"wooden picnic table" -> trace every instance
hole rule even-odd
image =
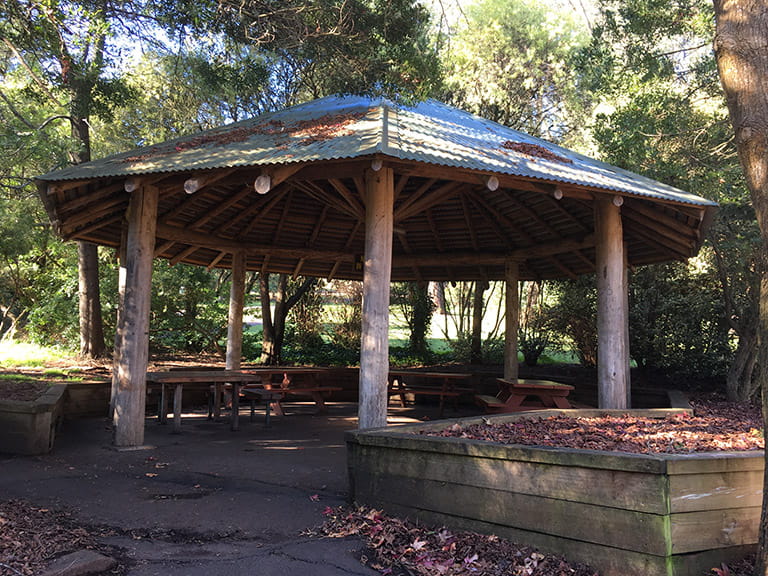
[[[502,378],[497,378],[500,390],[497,396],[479,395],[475,396],[477,403],[482,406],[490,413],[499,413],[514,412],[540,408],[555,408],[568,409],[572,407],[566,396],[575,388],[570,385],[546,380],[532,379],[519,379],[509,380]],[[524,405],[524,401],[530,397],[538,399],[540,405]]]
[[[173,432],[181,432],[182,397],[184,388],[214,387],[213,417],[217,419],[220,413],[220,390],[223,385],[232,385],[231,427],[233,431],[239,430],[239,398],[241,393],[251,401],[251,409],[253,415],[255,399],[264,399],[267,403],[267,410],[271,407],[276,415],[284,415],[281,400],[290,395],[309,396],[314,400],[320,413],[325,410],[324,396],[331,392],[342,390],[338,387],[318,386],[315,378],[325,370],[321,368],[277,366],[273,367],[257,367],[240,370],[196,370],[190,371],[176,370],[147,373],[147,385],[160,387],[160,405],[158,417],[161,424],[167,421],[167,399],[166,386],[174,386],[173,403]],[[291,386],[296,376],[306,377],[309,381],[309,386]],[[274,393],[249,393],[256,389],[270,390]],[[277,383],[271,382],[275,376],[281,377],[281,381]],[[265,418],[268,424],[270,415],[267,411]]]
[[[390,396],[400,396],[401,406],[406,407],[406,394],[411,393],[415,395],[434,395],[439,396],[439,416],[443,417],[445,397],[451,397],[455,399],[454,407],[459,396],[463,393],[474,392],[473,388],[456,386],[457,382],[468,380],[472,378],[472,374],[455,372],[435,372],[405,369],[407,370],[389,370],[390,382],[388,392]],[[438,381],[439,386],[432,384],[425,383],[425,381]],[[415,385],[409,382],[418,381],[422,379],[421,383]]]
[[[266,367],[250,368],[245,371],[262,375],[261,386],[266,390],[279,393],[279,397],[270,394],[269,404],[276,415],[284,415],[281,401],[290,396],[309,396],[315,403],[320,414],[326,411],[325,396],[333,391],[341,391],[342,387],[323,386],[318,384],[317,377],[327,370],[322,368],[291,366],[276,366],[274,367]],[[243,396],[252,400],[251,406],[253,411],[253,401],[257,398],[262,399],[267,395],[254,390],[253,386],[249,385],[242,389]],[[307,380],[302,384],[297,386],[294,382],[297,376]],[[273,382],[274,376],[282,377],[279,382]]]
[[[173,432],[181,432],[182,397],[185,385],[189,387],[199,387],[201,384],[208,387],[224,384],[231,384],[233,388],[232,400],[231,427],[233,431],[239,429],[239,389],[241,385],[252,385],[261,382],[261,376],[250,371],[229,370],[175,371],[148,372],[146,378],[148,386],[158,386],[160,390],[160,410],[158,416],[160,423],[166,423],[167,401],[166,386],[173,386],[174,390],[173,401]]]

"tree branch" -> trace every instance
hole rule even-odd
[[[27,63],[25,59],[13,44],[7,38],[3,38],[3,42],[11,51],[29,73],[35,82],[40,87],[53,103],[60,107],[65,107],[61,102],[59,102],[49,89],[45,82],[35,73],[31,66]]]

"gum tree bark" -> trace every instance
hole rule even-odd
[[[768,4],[763,0],[714,0],[716,27],[714,43],[716,60],[734,131],[738,154],[761,232],[763,260],[768,252],[768,156]],[[763,422],[768,423],[768,317],[768,273],[763,265],[760,291],[758,364],[760,368],[759,378],[762,389]],[[768,575],[768,500],[765,496],[768,491],[768,484],[764,480],[763,501],[755,575]]]

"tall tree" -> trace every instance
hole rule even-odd
[[[583,128],[585,116],[589,112],[590,95],[583,87],[573,62],[581,47],[588,41],[588,37],[567,12],[530,0],[477,0],[468,6],[445,50],[445,99],[481,116],[532,134],[562,141],[578,128]]]
[[[70,163],[77,163],[89,161],[92,153],[91,126],[94,116],[108,116],[114,107],[124,102],[128,95],[123,81],[115,71],[121,48],[118,36],[144,39],[152,43],[161,25],[176,27],[191,23],[203,7],[212,5],[199,2],[194,10],[192,5],[143,1],[84,0],[73,2],[42,0],[10,0],[0,7],[0,39],[12,56],[12,65],[27,71],[27,89],[42,96],[40,100],[49,112],[49,119],[40,128],[45,128],[55,119],[69,122],[71,134]],[[82,242],[79,247],[79,272],[81,355],[88,357],[97,357],[106,355],[99,291],[98,254],[95,246]]]
[[[768,49],[768,6],[763,0],[714,0],[716,27],[714,44],[719,73],[736,139],[736,146],[762,236],[763,258],[768,254]],[[760,291],[759,324],[760,346],[759,357],[764,425],[768,424],[768,327],[768,271],[763,265]],[[766,473],[763,490],[763,503],[755,575],[762,576],[768,575],[768,478]]]
[[[644,299],[634,299],[637,310],[631,314],[632,352],[648,353],[637,364],[692,377],[691,368],[710,370],[710,376],[726,379],[726,391],[730,400],[748,400],[757,389],[754,375],[757,347],[756,311],[760,264],[758,233],[728,123],[728,113],[720,88],[711,41],[715,27],[710,0],[603,0],[591,43],[584,56],[584,81],[589,81],[603,101],[595,120],[593,135],[606,161],[718,201],[722,205],[696,266],[676,268],[677,281],[667,283],[670,269],[664,266],[633,276],[638,282],[634,295],[664,293],[666,302],[678,302],[664,311],[665,321],[681,329],[675,332],[686,339],[673,342],[653,336],[662,326],[651,326],[650,319],[662,320],[659,309],[646,308],[652,317],[643,314]],[[711,314],[698,329],[687,310],[710,307]],[[706,302],[705,293],[718,294],[717,302]],[[706,285],[708,290],[686,290],[685,286]],[[674,349],[686,348],[685,358]],[[732,346],[735,334],[736,350]]]

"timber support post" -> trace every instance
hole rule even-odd
[[[394,178],[392,168],[384,167],[377,171],[367,170],[365,174],[366,190],[365,231],[365,247],[363,277],[363,296],[359,399],[359,415],[358,428],[363,429],[387,426],[387,394],[389,363],[389,307],[393,233]]]
[[[243,250],[233,254],[232,261],[231,283],[229,307],[226,358],[226,370],[239,370],[241,366],[243,331],[243,318],[245,291],[246,261],[246,254]],[[232,382],[232,408],[231,428],[234,432],[239,429],[239,401],[238,382]],[[217,405],[220,401],[220,384],[214,386],[214,401]]]
[[[519,265],[517,261],[510,260],[506,262],[505,275],[505,335],[504,358],[504,378],[508,380],[516,380],[519,374],[518,347],[519,318],[520,314],[519,303]]]
[[[135,447],[143,445],[146,396],[146,375],[148,360],[152,268],[158,203],[158,189],[150,186],[140,186],[132,192],[127,213],[128,227],[126,239],[125,280],[122,317],[118,329],[122,333],[115,339],[121,343],[121,350],[116,356],[115,373],[116,393],[114,401],[114,444],[119,447]]]
[[[628,408],[628,355],[627,338],[628,315],[626,290],[625,255],[620,207],[621,203],[618,197],[602,196],[595,199],[596,265],[598,303],[597,312],[598,352],[598,399],[600,408],[613,409],[621,409]]]

